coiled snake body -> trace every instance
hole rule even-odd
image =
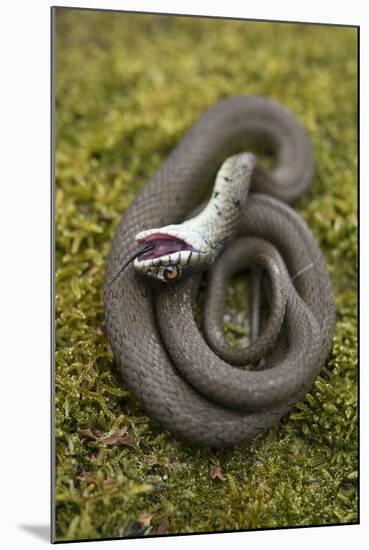
[[[323,257],[309,229],[297,213],[286,204],[298,198],[310,185],[313,175],[313,153],[304,129],[286,109],[274,102],[258,96],[242,96],[220,101],[201,116],[124,213],[115,235],[107,262],[104,297],[107,332],[117,365],[125,381],[148,413],[174,434],[195,443],[221,447],[249,439],[278,421],[309,389],[328,355],[333,337],[335,314],[333,293]],[[277,167],[269,171],[257,163],[251,174],[250,192],[239,214],[233,237],[208,273],[204,311],[205,341],[194,320],[193,303],[200,280],[199,276],[188,277],[173,284],[152,283],[134,270],[129,260],[139,252],[135,237],[150,228],[182,223],[204,197],[204,193],[225,159],[256,144],[267,145],[277,153]],[[225,339],[222,327],[226,284],[230,276],[256,264],[268,274],[270,311],[266,326],[245,349],[232,348]],[[259,366],[252,371],[240,367],[249,363]],[[190,255],[187,249],[186,263]]]

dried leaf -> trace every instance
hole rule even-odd
[[[144,527],[149,527],[152,518],[152,514],[149,514],[151,513],[145,511],[139,515],[138,520]]]
[[[132,434],[127,434],[127,435],[121,438],[119,442],[119,444],[132,447],[133,445],[134,447],[135,442],[134,438]]]
[[[104,481],[104,485],[106,486],[110,486],[116,484],[116,479],[114,478],[109,478],[105,480]]]
[[[214,479],[216,478],[222,481],[225,481],[225,479],[223,475],[219,466],[215,465],[210,465],[210,476],[213,480]]]
[[[158,535],[167,534],[168,532],[169,526],[169,522],[168,518],[164,518],[164,519],[160,524],[157,529],[157,533]]]
[[[103,444],[109,445],[124,444],[122,442],[124,434],[128,431],[128,426],[124,426],[124,427],[111,434],[109,434],[100,438],[100,442],[105,443]]]
[[[84,480],[90,483],[95,483],[97,482],[97,478],[93,475],[90,473],[86,471],[82,471],[77,477],[77,479]]]
[[[78,427],[78,433],[87,439],[96,440],[99,438],[100,433],[98,430],[94,429],[88,429],[90,428],[84,429],[79,429]]]

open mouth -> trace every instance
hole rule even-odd
[[[179,252],[190,251],[194,251],[194,248],[190,244],[174,235],[171,235],[167,233],[153,232],[154,233],[146,234],[143,236],[137,235],[136,240],[139,244],[144,246],[144,252],[136,259],[139,261],[151,260]]]

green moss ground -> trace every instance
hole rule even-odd
[[[57,11],[56,93],[57,99],[56,214],[56,347],[56,532],[58,540],[125,536],[136,533],[177,533],[357,522],[357,473],[356,224],[357,220],[356,141],[356,30],[351,28],[197,19],[61,10]],[[316,155],[317,173],[311,190],[296,205],[321,244],[333,281],[337,305],[337,324],[332,354],[310,393],[279,425],[249,442],[227,450],[198,449],[176,440],[146,415],[115,373],[110,348],[104,334],[102,295],[104,264],[115,228],[124,210],[199,114],[220,98],[249,93],[272,97],[293,111],[309,131]],[[242,287],[238,282],[230,290],[229,311],[240,311]],[[210,466],[219,466],[223,479],[210,476]],[[230,322],[228,326],[230,337],[244,331]]]

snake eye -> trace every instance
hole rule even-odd
[[[164,270],[163,275],[165,279],[165,280],[170,282],[175,280],[178,279],[180,274],[178,269],[177,266],[168,265]]]

